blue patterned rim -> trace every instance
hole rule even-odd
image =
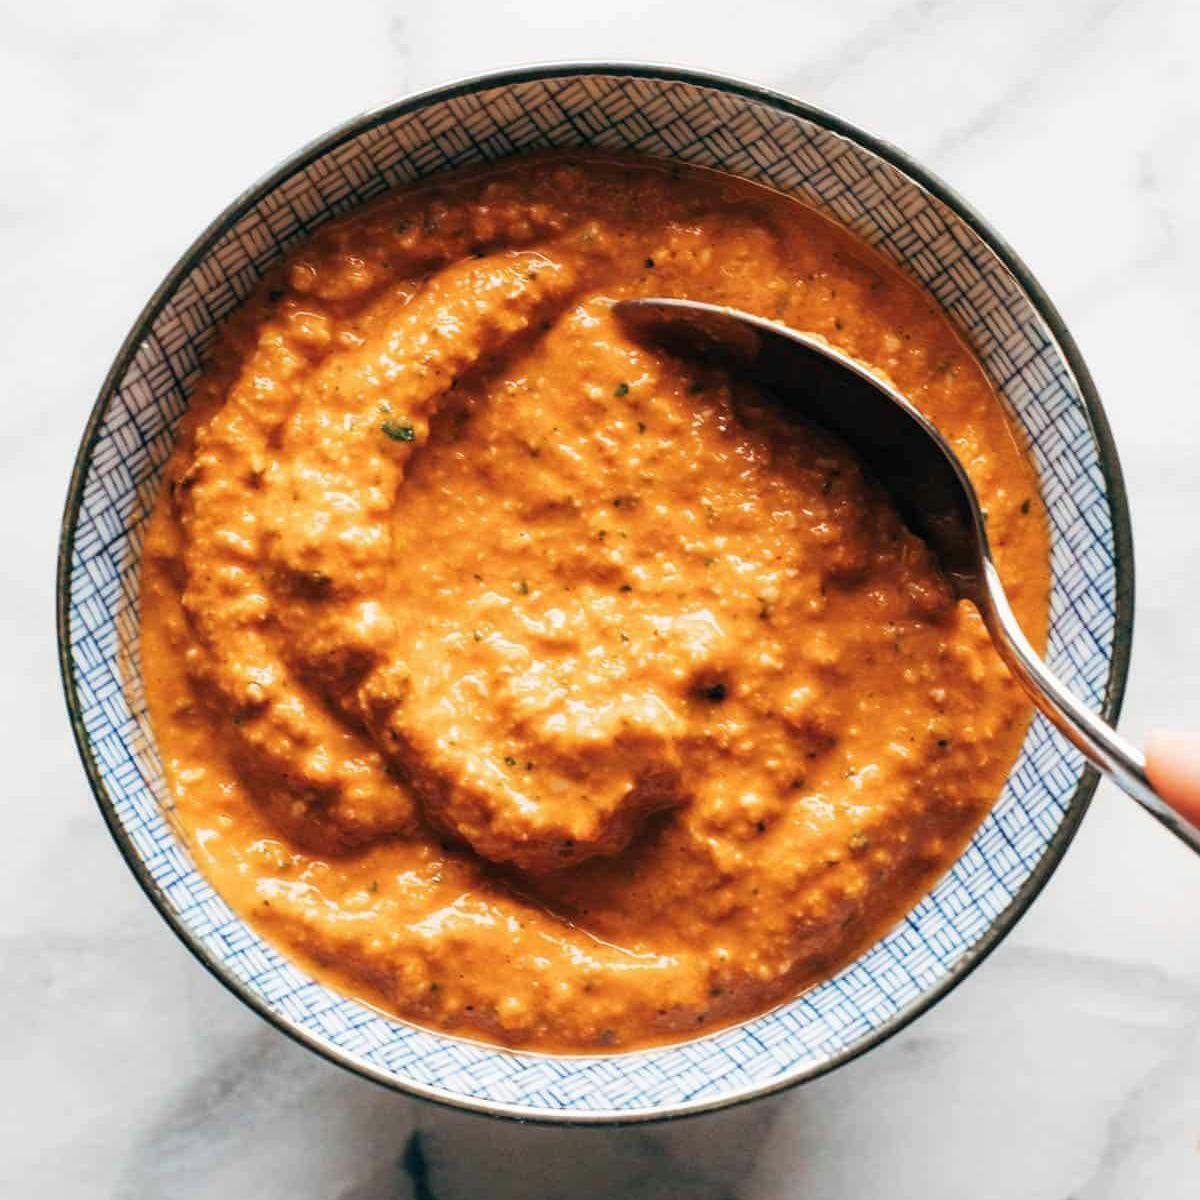
[[[801,119],[869,151],[934,198],[967,227],[1009,272],[1051,337],[1080,397],[1103,477],[1112,537],[1115,577],[1113,637],[1101,709],[1110,722],[1119,714],[1129,662],[1133,607],[1133,555],[1126,496],[1115,446],[1090,374],[1057,311],[1023,262],[978,214],[945,185],[902,152],[823,111],[759,87],[713,74],[645,64],[545,64],[486,75],[422,93],[358,116],[306,146],[237,198],[194,242],[150,298],[115,359],[87,423],[71,477],[63,521],[57,571],[57,616],[60,666],[69,714],[81,759],[109,830],[142,888],[177,935],[207,969],[246,1004],[297,1041],[366,1078],[425,1099],[495,1115],[549,1123],[617,1123],[674,1118],[749,1100],[819,1076],[858,1056],[906,1026],[964,979],[1000,942],[1044,886],[1073,837],[1098,782],[1095,771],[1085,768],[1056,828],[1027,877],[1005,907],[940,980],[891,1013],[881,1024],[840,1052],[789,1070],[764,1084],[736,1089],[710,1099],[644,1108],[559,1110],[474,1098],[407,1080],[338,1049],[270,1006],[228,968],[169,905],[115,811],[114,802],[84,724],[69,628],[72,609],[71,569],[86,477],[106,410],[148,333],[183,281],[245,214],[285,181],[338,146],[396,118],[437,103],[498,87],[568,77],[610,76],[693,85],[738,97]]]

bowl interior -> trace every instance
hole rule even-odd
[[[1119,697],[1129,632],[1119,557],[1124,507],[1109,453],[1066,357],[1029,293],[1010,273],[982,231],[896,165],[891,155],[833,127],[832,120],[752,90],[675,72],[536,70],[445,90],[374,115],[310,148],[245,196],[198,241],[152,301],[114,367],[85,438],[68,508],[60,591],[64,673],[85,763],[118,841],[156,903],[196,953],[246,1000],[295,1036],[367,1075],[431,1097],[515,1116],[608,1120],[695,1110],[766,1091],[826,1069],[892,1032],[968,971],[1023,909],[1057,860],[1093,786],[1078,756],[1036,720],[1003,795],[953,869],[897,928],[837,977],[756,1020],[685,1044],[611,1057],[560,1057],[508,1052],[431,1033],[388,1017],[317,984],[256,935],[214,893],[177,837],[144,707],[137,636],[139,551],[161,471],[215,327],[289,245],[320,223],[387,188],[444,168],[546,146],[593,144],[673,157],[726,170],[794,194],[846,224],[921,281],[957,321],[1028,435],[1052,523],[1052,617],[1049,659],[1068,684],[1096,708]]]

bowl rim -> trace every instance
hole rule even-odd
[[[406,1080],[325,1042],[251,992],[172,910],[120,822],[84,726],[70,642],[71,566],[86,477],[103,418],[140,345],[181,283],[237,221],[282,183],[336,147],[398,117],[453,98],[538,80],[603,75],[689,84],[736,96],[808,121],[875,154],[936,199],[973,231],[1011,274],[1050,333],[1078,388],[1103,472],[1114,541],[1115,619],[1112,650],[1101,713],[1115,724],[1123,702],[1131,652],[1134,606],[1134,562],[1128,500],[1116,446],[1095,383],[1064,321],[1031,270],[983,216],[946,183],[899,148],[818,107],[740,78],[708,71],[649,62],[573,60],[544,62],[480,73],[416,92],[360,112],[299,148],[241,193],[198,235],[159,284],[134,321],[104,379],[85,426],[71,472],[61,525],[56,570],[56,625],[59,669],[71,728],[85,773],[108,830],[141,888],[174,933],[200,963],[244,1004],[293,1040],[360,1077],[400,1093],[460,1110],[543,1125],[616,1125],[674,1120],[745,1103],[820,1077],[885,1042],[949,994],[999,945],[1044,888],[1074,837],[1099,782],[1099,772],[1086,765],[1059,826],[1030,875],[973,946],[943,979],[890,1016],[882,1025],[835,1055],[785,1073],[779,1078],[703,1101],[634,1109],[558,1110],[478,1099]],[[531,1051],[503,1051],[536,1057]]]

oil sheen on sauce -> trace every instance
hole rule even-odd
[[[1031,715],[970,606],[955,603],[933,559],[842,445],[780,412],[738,380],[632,341],[610,314],[615,298],[655,294],[732,304],[816,333],[890,377],[952,440],[985,504],[998,565],[1024,628],[1038,642],[1046,635],[1047,529],[1032,470],[978,364],[931,299],[848,232],[790,199],[725,176],[643,159],[578,155],[525,158],[395,192],[324,228],[295,251],[226,324],[194,394],[144,549],[142,655],[152,718],[179,825],[214,887],[260,932],[336,987],[407,1019],[459,1034],[553,1052],[619,1049],[692,1036],[767,1008],[833,972],[901,916],[953,859],[999,793]]]

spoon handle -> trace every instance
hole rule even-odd
[[[1075,697],[1049,669],[1027,640],[1012,610],[993,563],[986,557],[983,566],[984,587],[977,603],[1000,655],[1043,713],[1094,764],[1190,848],[1200,855],[1200,831],[1165,802],[1147,778],[1145,755]]]

